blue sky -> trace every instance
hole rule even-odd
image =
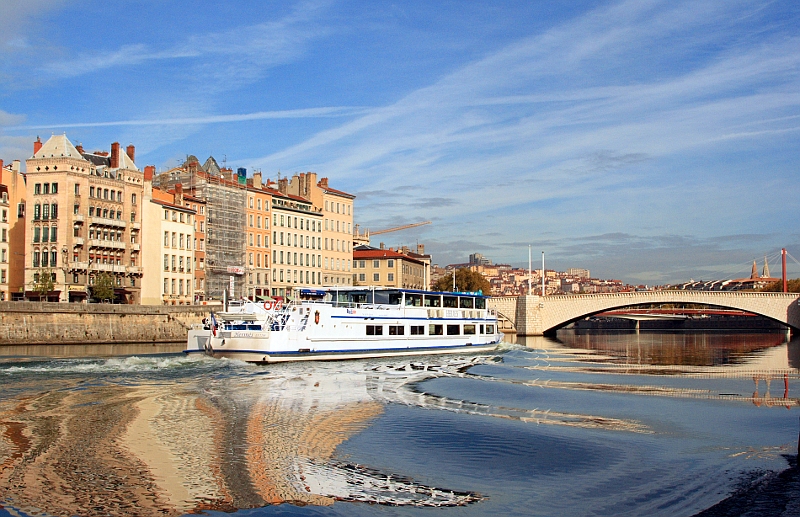
[[[499,263],[527,265],[529,244],[537,265],[544,250],[549,268],[588,267],[594,276],[647,284],[748,276],[752,260],[769,256],[773,276],[781,274],[777,254],[782,246],[800,261],[800,3],[794,1],[534,1],[509,2],[219,1],[198,8],[195,2],[0,0],[0,159],[28,159],[34,138],[62,132],[88,150],[109,149],[112,142],[135,145],[137,166],[173,167],[190,154],[261,172],[268,177],[311,171],[330,178],[332,187],[357,194],[355,222],[374,230],[430,219],[430,225],[380,236],[387,246],[425,244],[437,264],[465,262],[470,253],[479,252]],[[800,277],[800,264],[789,259],[789,277]]]

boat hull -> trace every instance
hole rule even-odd
[[[187,353],[201,353],[212,357],[233,359],[247,362],[265,364],[284,362],[309,361],[327,361],[361,359],[448,354],[467,354],[491,352],[496,349],[499,343],[489,343],[491,344],[450,346],[383,349],[368,349],[321,351],[300,351],[268,352],[257,350],[235,349],[227,349],[210,345],[200,350],[186,350]]]

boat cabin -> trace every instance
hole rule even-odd
[[[486,297],[479,294],[471,293],[432,292],[426,291],[399,289],[332,289],[326,290],[314,290],[306,289],[300,290],[300,299],[313,300],[328,303],[340,307],[397,306],[431,308],[482,309],[486,309]]]

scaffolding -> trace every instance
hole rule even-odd
[[[220,169],[215,160],[211,156],[202,167],[194,156],[190,156],[183,165],[160,174],[154,178],[153,183],[156,187],[167,190],[180,183],[184,191],[206,203],[205,288],[205,296],[207,300],[222,300],[226,289],[230,299],[245,297],[244,275],[245,271],[246,241],[246,207],[247,193],[243,175],[234,173],[229,169]]]

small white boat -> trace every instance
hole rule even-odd
[[[481,352],[492,350],[501,342],[502,336],[498,329],[496,312],[486,306],[486,296],[473,293],[456,293],[384,288],[357,288],[295,289],[293,301],[243,302],[222,312],[212,313],[206,324],[189,330],[185,353],[203,353],[216,357],[224,357],[259,363],[306,360],[332,360],[450,353]]]

